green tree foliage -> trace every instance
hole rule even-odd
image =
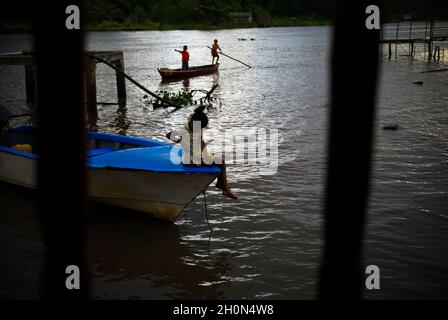
[[[228,21],[229,12],[250,11],[255,15],[262,14],[269,14],[274,17],[311,17],[331,19],[333,15],[334,0],[88,0],[89,18],[90,23],[97,23],[103,20],[110,20],[120,22],[126,21],[131,16],[140,23],[148,19],[155,22],[172,24],[189,23],[218,24]],[[383,20],[401,19],[404,15],[411,15],[417,19],[434,18],[448,18],[448,0],[381,0],[376,2],[380,4]]]
[[[87,20],[90,26],[101,26],[105,29],[138,26],[159,28],[164,25],[179,26],[197,25],[202,26],[222,26],[229,23],[229,12],[250,11],[255,17],[260,14],[269,14],[277,21],[282,21],[287,24],[296,21],[327,21],[332,19],[334,11],[334,0],[86,0]],[[415,19],[439,19],[448,18],[448,0],[379,0],[371,2],[380,5],[382,22],[402,19],[404,15],[410,15]],[[31,24],[32,5],[39,5],[37,1],[28,0],[0,1],[0,30],[6,30]],[[295,16],[300,19],[288,19]]]
[[[119,22],[119,23],[131,20],[134,22],[142,23],[146,20],[150,20],[158,23],[175,24],[189,23],[216,24],[224,23],[228,21],[229,12],[250,11],[255,15],[262,14],[270,14],[276,17],[306,16],[327,17],[331,16],[331,1],[329,0],[255,0],[89,0],[88,3],[89,14],[88,21],[92,24],[100,23],[105,20]]]

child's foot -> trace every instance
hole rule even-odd
[[[223,190],[223,195],[228,197],[232,199],[238,199],[238,198],[232,191],[228,189],[229,190]]]

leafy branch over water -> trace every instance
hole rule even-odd
[[[193,104],[193,95],[191,92],[181,91],[177,92],[177,93],[164,90],[158,90],[155,94],[161,97],[165,100],[173,103],[180,106],[187,106]],[[141,100],[146,106],[152,105],[153,109],[164,108],[169,107],[169,105],[163,102],[158,99],[144,95]]]
[[[172,92],[165,90],[157,90],[155,94],[159,96],[165,100],[173,103],[179,106],[186,107],[198,103],[202,104],[207,103],[210,107],[212,104],[212,102],[217,100],[217,98],[212,96],[212,94],[218,86],[216,83],[209,91],[205,90],[192,90],[188,92],[183,90],[179,90],[178,92]],[[145,95],[139,100],[147,106],[151,106],[152,104],[153,109],[164,108],[170,107],[168,104],[156,98]],[[195,99],[196,94],[202,94],[203,96],[199,98]]]

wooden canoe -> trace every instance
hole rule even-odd
[[[158,70],[163,80],[181,79],[211,74],[217,72],[219,67],[219,63],[216,64],[199,66],[189,67],[189,69],[185,71],[181,69],[158,68]]]

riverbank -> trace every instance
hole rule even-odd
[[[118,22],[108,20],[104,20],[99,23],[87,25],[87,31],[153,31],[176,30],[217,30],[228,29],[251,28],[261,27],[256,23],[248,24],[218,23],[219,24],[201,23],[179,23],[171,24],[148,21],[144,23]],[[318,26],[330,25],[330,21],[324,18],[306,17],[280,17],[276,18],[273,18],[270,27]],[[30,23],[24,22],[23,21],[19,23],[6,23],[0,26],[0,33],[16,33],[31,32],[32,28]]]
[[[171,24],[154,22],[150,21],[144,24],[128,23],[120,23],[113,21],[103,21],[100,23],[88,26],[88,31],[134,31],[145,30],[149,31],[168,30],[213,30],[228,29],[251,28],[261,27],[257,23],[248,24],[220,23],[216,24],[194,23],[181,23]],[[299,18],[295,17],[284,17],[282,18],[273,18],[270,27],[280,27],[303,26],[316,26],[329,25],[329,20],[322,18],[315,18],[303,17]]]

